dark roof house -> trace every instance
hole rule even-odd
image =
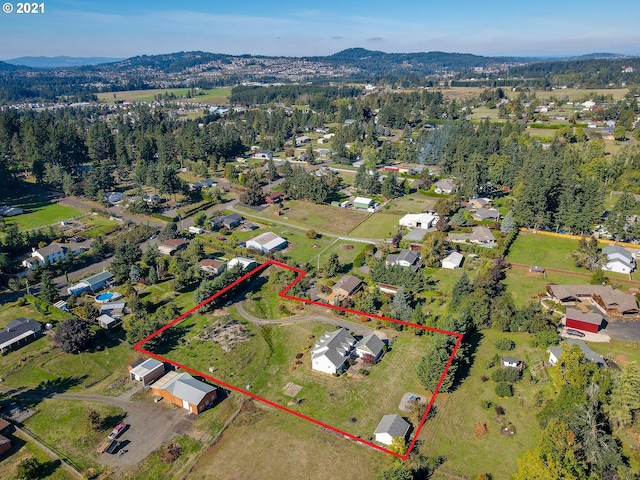
[[[35,339],[41,330],[41,324],[34,319],[22,318],[16,318],[10,322],[4,330],[0,331],[0,352],[5,352],[23,345]]]

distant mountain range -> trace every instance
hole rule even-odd
[[[82,57],[60,56],[53,57],[39,56],[26,56],[3,61],[6,63],[18,66],[23,66],[35,68],[51,68],[89,66],[120,61],[123,58],[101,57]]]

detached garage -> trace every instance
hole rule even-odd
[[[593,333],[597,333],[602,323],[602,316],[596,313],[586,312],[571,308],[567,308],[566,317],[566,327]]]

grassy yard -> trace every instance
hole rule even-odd
[[[145,102],[152,101],[158,94],[173,93],[179,100],[187,100],[186,96],[189,89],[185,88],[179,88],[175,89],[156,89],[108,92],[98,94],[98,100],[112,105],[117,101],[136,101]],[[193,102],[215,104],[228,104],[228,100],[231,93],[231,88],[216,88],[208,90],[197,90],[195,96],[188,100]]]
[[[17,224],[21,231],[57,224],[59,222],[73,218],[83,214],[84,212],[78,209],[58,203],[51,203],[48,199],[38,196],[32,196],[27,199],[12,203],[12,205],[23,208],[25,213],[13,217],[9,217],[5,219],[7,225],[13,224]]]
[[[34,432],[51,447],[58,451],[64,452],[79,469],[98,468],[98,472],[102,467],[98,467],[96,448],[114,426],[121,421],[125,414],[123,410],[114,406],[92,402],[75,402],[60,400],[46,399],[38,405],[39,412],[25,421],[25,427]],[[97,411],[105,419],[105,430],[97,430],[92,429],[87,418],[87,412],[91,409]]]
[[[547,395],[550,388],[549,384],[529,384],[528,373],[524,373],[524,378],[514,386],[515,396],[508,398],[498,398],[494,391],[496,383],[491,380],[482,383],[481,375],[490,376],[493,370],[500,367],[488,368],[487,363],[494,355],[503,353],[495,348],[495,340],[506,336],[516,342],[516,349],[505,354],[524,360],[529,366],[536,361],[545,359],[547,355],[543,349],[529,347],[530,334],[507,334],[491,331],[482,331],[484,337],[480,341],[469,376],[455,392],[438,396],[435,403],[437,411],[435,417],[427,422],[419,438],[423,443],[422,452],[429,455],[442,455],[447,459],[442,468],[454,474],[474,478],[480,473],[490,473],[495,480],[507,480],[517,468],[517,458],[536,445],[540,430],[535,414],[539,409],[537,402],[539,394]],[[480,404],[483,399],[505,408],[504,419],[500,423],[494,409],[486,409]],[[516,427],[516,434],[512,436],[500,434],[500,429],[504,422],[510,422]],[[488,434],[479,437],[474,434],[474,426],[481,422],[487,422]]]
[[[359,225],[349,232],[349,237],[360,238],[378,239],[391,237],[396,233],[398,226],[398,222],[402,215],[387,214],[382,212],[378,212],[373,214]]]
[[[82,222],[87,230],[82,231],[82,236],[89,238],[94,238],[98,236],[105,236],[119,229],[121,225],[118,221],[112,220],[100,215],[93,215],[82,218]]]
[[[346,440],[323,430],[317,426],[286,413],[251,402],[237,418],[218,443],[208,450],[185,478],[189,480],[201,479],[276,480],[295,478],[318,480],[330,477],[374,479],[378,473],[392,465],[390,459],[381,453]],[[348,461],[336,461],[336,459],[348,459]]]
[[[326,205],[320,205],[309,202],[292,200],[286,201],[283,208],[275,206],[269,206],[261,212],[256,212],[252,210],[239,208],[250,217],[262,218],[268,222],[277,223],[279,219],[282,221],[308,229],[314,229],[320,232],[325,232],[337,234],[347,234],[369,215],[365,212],[361,212],[334,207]],[[275,217],[273,213],[277,210],[282,210],[283,217]]]
[[[421,213],[434,207],[436,202],[435,198],[426,196],[420,193],[414,193],[409,195],[392,200],[383,208],[383,212],[387,211],[404,214],[409,213]]]
[[[564,270],[579,272],[587,272],[587,270],[575,266],[571,257],[571,252],[575,251],[578,247],[578,240],[528,233],[520,233],[511,247],[506,258],[507,262],[518,263],[528,265],[535,265]]]
[[[40,463],[45,464],[43,475],[39,478],[43,480],[65,480],[69,479],[69,472],[57,464],[47,453],[18,433],[11,434],[14,453],[5,455],[0,462],[0,478],[4,478],[9,479],[16,478],[18,464],[22,461],[30,457],[37,459]]]

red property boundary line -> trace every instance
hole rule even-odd
[[[455,355],[462,341],[462,334],[420,325],[408,322],[367,313],[288,295],[287,292],[306,275],[305,271],[274,260],[268,260],[218,292],[173,320],[152,334],[135,344],[133,348],[140,352],[196,375],[206,378],[212,382],[225,388],[232,390],[303,419],[317,425],[330,430],[354,441],[399,458],[406,461],[414,447],[421,430],[432,407],[436,396],[443,382]],[[151,339],[161,334],[219,296],[230,290],[249,278],[265,269],[271,265],[287,269],[295,272],[299,275],[286,287],[279,293],[279,297],[311,304],[394,323],[456,337],[457,341],[436,387],[431,397],[424,415],[419,423],[404,455],[395,452],[298,412],[216,378],[144,349],[142,346]]]

